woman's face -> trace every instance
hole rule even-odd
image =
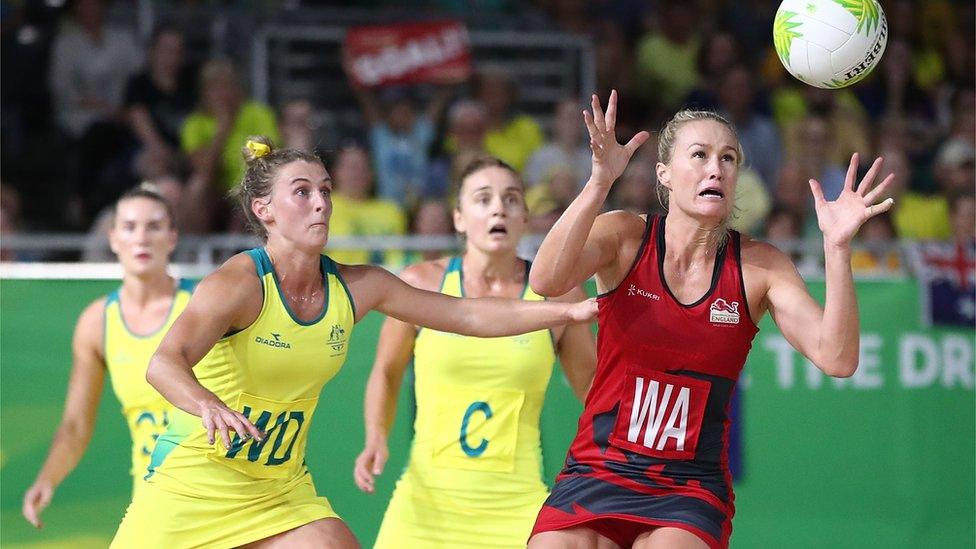
[[[177,234],[165,206],[158,201],[144,197],[135,197],[120,201],[117,205],[113,224],[109,232],[110,247],[117,256],[126,274],[141,275],[156,272],[165,272],[170,257],[176,246]]]
[[[766,235],[767,239],[775,241],[785,241],[800,238],[801,228],[797,225],[793,216],[784,213],[779,215],[774,215],[769,218],[766,223]]]
[[[728,127],[719,122],[711,120],[697,120],[682,124],[677,130],[670,164],[657,163],[657,178],[669,191],[669,211],[679,210],[694,218],[714,222],[721,222],[728,219],[733,210],[738,171],[738,142]]]
[[[523,184],[510,170],[495,166],[491,166],[479,170],[466,177],[460,188],[457,207],[454,212],[454,224],[457,231],[466,234],[467,245],[486,252],[491,252],[507,250],[514,251],[526,230],[528,219]]]
[[[965,241],[976,239],[976,199],[972,196],[966,196],[958,198],[951,215],[951,222],[953,229],[953,234],[957,239]]]
[[[332,189],[332,181],[322,164],[296,160],[279,168],[270,196],[257,198],[252,201],[252,209],[268,231],[269,237],[278,236],[293,243],[301,249],[320,250],[327,244],[329,223],[332,211],[331,193]]]
[[[230,71],[219,71],[204,82],[202,93],[204,105],[210,113],[216,113],[228,110],[235,111],[237,106],[243,99],[243,94],[235,74]]]
[[[150,62],[153,66],[166,73],[174,75],[179,71],[183,63],[184,49],[184,44],[182,36],[178,33],[174,32],[163,32],[158,37],[150,53]]]
[[[366,198],[371,190],[373,174],[368,154],[361,148],[349,148],[341,151],[336,161],[335,169],[337,188],[343,195],[355,198]]]

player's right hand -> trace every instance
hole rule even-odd
[[[583,117],[589,134],[592,153],[590,181],[602,186],[609,186],[622,174],[636,150],[650,137],[648,132],[642,131],[633,136],[624,146],[619,143],[616,134],[617,96],[616,90],[612,90],[608,102],[606,114],[602,109],[599,97],[594,94],[591,98],[592,111],[583,111]]]
[[[24,496],[22,510],[24,516],[34,527],[39,529],[43,528],[43,523],[40,518],[42,512],[51,502],[54,492],[54,487],[46,481],[38,480],[27,491]]]
[[[229,408],[222,402],[216,399],[201,406],[200,415],[202,424],[207,431],[209,444],[214,444],[217,432],[219,432],[224,448],[230,450],[233,439],[229,432],[235,432],[243,438],[254,438],[259,441],[264,439],[265,434],[255,426],[242,414]]]
[[[375,491],[375,476],[381,475],[388,457],[388,446],[384,443],[372,443],[367,445],[357,458],[355,462],[354,471],[354,479],[356,484],[363,492],[372,493]]]

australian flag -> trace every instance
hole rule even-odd
[[[915,269],[919,279],[923,319],[928,325],[946,325],[970,327],[976,325],[976,241],[959,241],[955,242],[923,242],[915,244],[911,252]]]

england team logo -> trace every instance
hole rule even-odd
[[[717,298],[710,306],[710,322],[720,324],[738,324],[740,321],[739,302],[728,302],[721,298]]]

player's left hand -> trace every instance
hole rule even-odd
[[[895,174],[890,174],[879,184],[872,189],[872,185],[883,163],[883,159],[878,157],[855,190],[854,186],[859,159],[859,154],[853,153],[846,177],[844,189],[835,201],[826,201],[820,183],[812,178],[809,182],[815,201],[815,207],[819,226],[826,244],[841,247],[849,245],[862,224],[872,217],[888,211],[895,201],[890,197],[878,203],[877,202],[893,179]]]

